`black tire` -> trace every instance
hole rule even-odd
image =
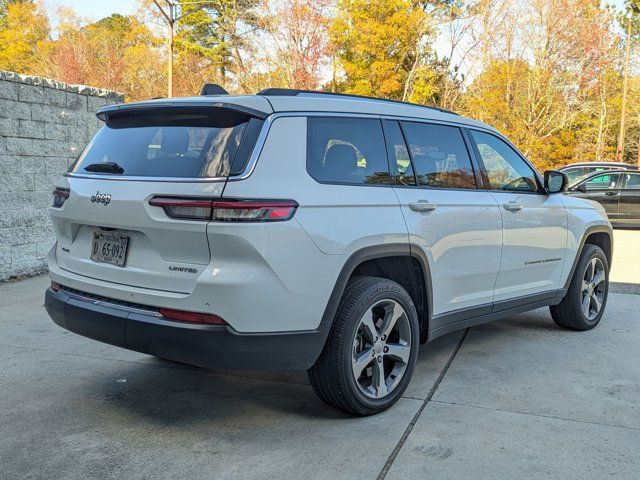
[[[569,329],[580,331],[585,331],[594,328],[600,321],[604,312],[608,296],[609,278],[609,265],[606,255],[600,247],[590,244],[585,244],[574,272],[566,295],[559,304],[549,308],[553,319],[558,326]],[[604,267],[604,279],[596,293],[601,300],[601,306],[595,314],[595,300],[589,300],[589,305],[586,309],[590,311],[591,318],[585,314],[582,302],[586,303],[583,282],[593,262]],[[591,289],[586,294],[591,296]],[[591,285],[593,283],[585,282]],[[594,306],[591,313],[592,305]]]
[[[332,328],[324,348],[316,363],[308,371],[308,377],[315,392],[323,401],[329,405],[355,415],[364,416],[379,413],[389,408],[401,397],[411,378],[416,365],[419,340],[419,325],[416,309],[408,293],[397,283],[387,279],[374,277],[359,277],[350,281],[344,293],[337,311]],[[381,335],[374,338],[381,341],[386,339],[388,343],[384,343],[384,353],[377,357],[382,344],[376,341],[374,345],[366,345],[365,333],[370,332],[360,323],[368,309],[372,308],[372,312],[387,312],[386,308],[395,308],[399,305],[404,310],[403,315],[399,317],[394,328],[403,329],[403,338],[410,339],[408,351],[402,351],[407,361],[401,361],[391,353],[385,353],[401,343],[399,330],[395,331],[387,338]],[[382,384],[385,390],[377,390],[373,382],[374,373],[371,377],[371,384],[368,388],[375,391],[381,398],[372,398],[363,390],[362,383],[369,369],[382,373],[380,378],[385,379],[385,370],[389,371],[389,378],[391,389],[386,395],[387,383]],[[353,356],[366,354],[367,358],[370,351],[372,358],[360,377],[356,380],[354,371],[356,363]],[[384,323],[389,314],[385,313],[383,318],[374,316],[373,324],[378,334],[384,333]],[[397,366],[404,369],[400,375],[392,376]]]

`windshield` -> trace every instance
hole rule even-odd
[[[116,174],[124,176],[167,177],[201,178],[227,176],[231,170],[234,160],[242,142],[243,136],[249,122],[254,120],[244,119],[240,121],[216,126],[196,116],[190,120],[188,116],[181,115],[173,122],[165,116],[159,121],[153,118],[134,122],[125,122],[104,125],[85,148],[70,171],[76,173],[87,173]]]

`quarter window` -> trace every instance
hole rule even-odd
[[[640,189],[640,173],[636,173],[632,174],[627,174],[626,176],[625,189]]]
[[[460,129],[455,127],[431,124],[408,122],[402,122],[402,127],[407,141],[418,185],[436,188],[449,188],[476,189],[476,183],[471,161]]]
[[[533,192],[538,190],[538,185],[535,174],[530,166],[505,142],[493,135],[474,130],[470,130],[486,170],[491,190],[526,191]]]
[[[307,121],[307,169],[311,176],[318,181],[322,182],[352,184],[389,184],[389,171],[381,122],[377,119],[329,117],[309,117]]]

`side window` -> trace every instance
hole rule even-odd
[[[460,128],[441,125],[410,122],[402,122],[402,128],[405,134],[418,185],[439,188],[452,188],[473,189],[477,187],[471,162]]]
[[[307,170],[314,179],[320,182],[351,184],[389,184],[389,171],[381,122],[376,119],[332,117],[308,117],[307,122]]]
[[[569,180],[569,184],[588,174],[590,170],[586,167],[577,167],[579,168],[575,168],[569,169],[563,172],[567,175],[567,176]]]
[[[591,191],[596,190],[605,190],[616,189],[620,188],[620,174],[608,174],[608,173],[593,177],[588,180],[584,184],[587,190]]]
[[[626,189],[640,189],[640,173],[633,173],[629,174],[626,174],[625,190]]]
[[[407,186],[416,186],[416,181],[408,150],[401,130],[397,121],[384,120],[384,125],[388,154],[393,184]]]
[[[474,140],[486,170],[491,189],[495,190],[518,191],[526,191],[533,192],[538,190],[538,185],[534,171],[529,166],[508,144],[495,136],[475,130],[469,130]]]

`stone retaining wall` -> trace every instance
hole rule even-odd
[[[52,201],[52,190],[56,179],[64,173],[96,131],[100,123],[95,116],[96,110],[105,105],[123,101],[123,96],[114,92],[86,86],[72,85],[39,77],[27,76],[0,70],[0,281],[43,272],[46,268],[46,256],[54,240],[53,230],[46,211]]]

